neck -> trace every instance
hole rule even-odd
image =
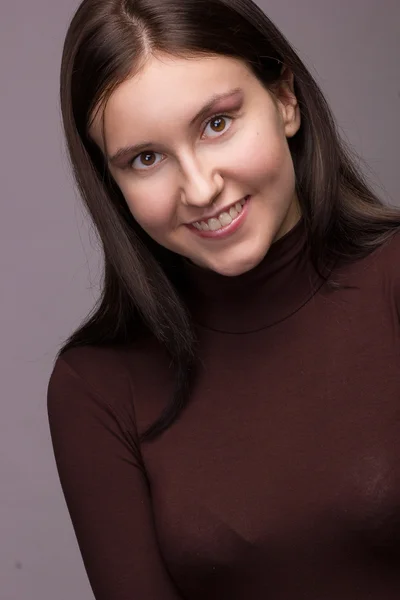
[[[190,310],[195,321],[205,327],[227,333],[245,333],[269,327],[288,318],[305,304],[313,295],[323,282],[312,267],[307,247],[304,223],[301,218],[295,226],[272,244],[262,261],[253,269],[235,277],[228,277],[200,267],[186,260],[184,265],[185,289],[185,296]]]

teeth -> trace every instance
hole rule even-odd
[[[212,218],[208,220],[208,224],[211,231],[215,231],[221,228],[222,226],[218,218]]]
[[[194,227],[199,230],[210,231],[208,230],[215,231],[223,227],[228,225],[241,213],[246,200],[243,199],[230,208],[228,213],[227,211],[222,213],[217,217],[212,218],[207,221],[197,222],[193,223]]]
[[[230,224],[231,223],[233,219],[232,218],[228,212],[223,212],[218,218],[219,222],[223,225],[221,226],[226,226]]]

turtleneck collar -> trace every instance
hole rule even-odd
[[[226,333],[248,333],[269,327],[291,316],[307,303],[323,283],[323,279],[317,275],[310,261],[307,247],[304,220],[301,220],[287,233],[271,245],[265,257],[256,267],[241,275],[232,277],[222,275],[213,271],[199,267],[188,261],[184,261],[184,275],[187,285],[185,296],[194,319],[199,324],[207,328]]]

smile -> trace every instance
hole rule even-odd
[[[247,197],[232,205],[229,209],[225,209],[218,215],[207,220],[203,221],[199,221],[192,223],[193,227],[200,231],[215,231],[227,226],[231,224],[233,220],[237,218],[242,211]]]
[[[209,238],[220,239],[234,233],[241,225],[244,221],[247,215],[250,196],[246,196],[245,198],[234,204],[229,208],[224,210],[218,215],[207,220],[195,222],[187,225],[188,228],[194,233],[204,238]]]

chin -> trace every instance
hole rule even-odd
[[[255,232],[250,240],[248,239],[242,243],[233,245],[228,249],[218,254],[201,257],[191,257],[190,260],[202,268],[213,271],[223,276],[230,277],[234,277],[242,275],[258,266],[263,260],[267,254],[274,240],[273,232],[263,232],[261,236]]]
[[[228,277],[234,277],[240,275],[245,272],[244,270],[239,268],[235,268],[235,265],[225,265],[227,266],[222,266],[217,268],[215,267],[210,270],[214,271],[220,275]]]
[[[266,252],[259,256],[251,258],[249,256],[246,260],[242,259],[235,261],[235,260],[223,262],[218,264],[210,265],[207,267],[210,269],[221,275],[228,277],[235,277],[243,274],[251,270],[257,266],[263,259],[266,253]]]

